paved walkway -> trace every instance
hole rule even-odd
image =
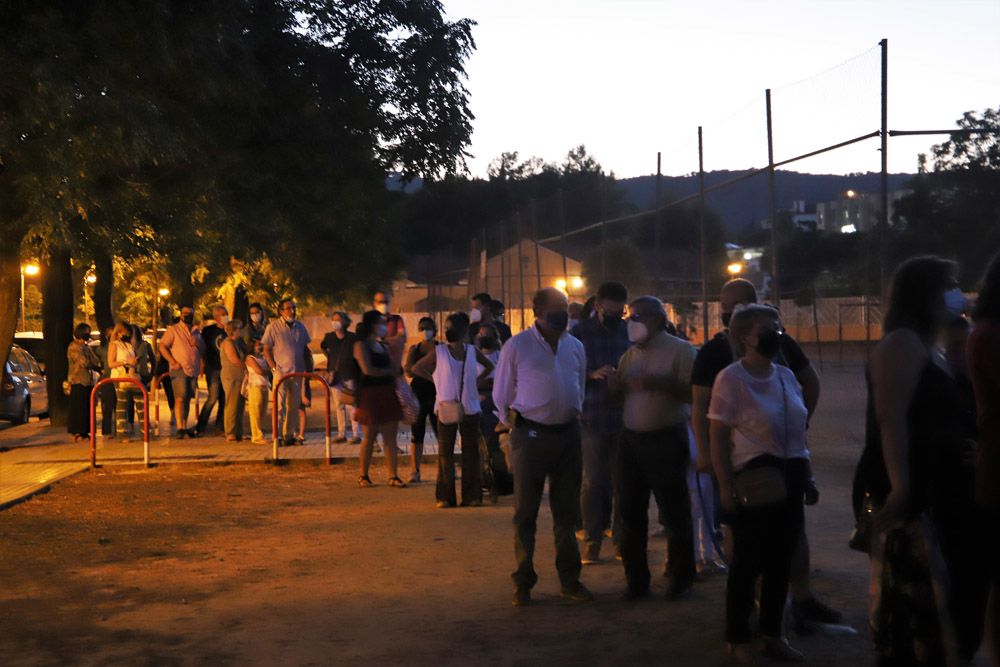
[[[47,419],[0,430],[0,510],[36,494],[47,491],[53,483],[89,468],[90,456],[90,441],[73,442],[63,429],[50,427]],[[165,435],[158,438],[150,436],[150,459],[152,464],[195,463],[266,462],[272,460],[272,445],[252,445],[249,440],[238,442],[226,442],[224,437],[208,437],[179,440]],[[97,462],[99,466],[130,465],[135,466],[143,464],[143,445],[141,437],[128,442],[117,439],[97,438]],[[326,460],[324,431],[307,431],[305,445],[279,448],[279,460]],[[336,462],[359,457],[360,445],[331,444],[331,456]],[[400,429],[397,445],[407,457],[410,453],[410,432]],[[424,454],[437,455],[436,441],[432,433],[428,431]],[[169,430],[165,421],[161,426],[164,435]]]

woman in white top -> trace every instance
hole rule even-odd
[[[140,381],[140,377],[136,369],[138,361],[135,349],[132,343],[133,331],[127,322],[119,322],[114,328],[108,351],[108,364],[111,378],[129,378]],[[116,435],[132,434],[132,427],[127,420],[130,404],[135,401],[134,413],[136,421],[142,423],[144,419],[144,403],[142,399],[142,391],[138,385],[128,382],[115,383],[116,403]]]
[[[730,518],[734,541],[726,598],[726,638],[737,659],[752,660],[750,616],[753,609],[756,580],[762,578],[759,627],[765,655],[783,661],[803,661],[803,655],[789,645],[781,628],[793,553],[804,523],[803,494],[810,474],[805,437],[807,414],[800,386],[791,370],[773,362],[779,350],[781,335],[777,310],[767,306],[753,305],[733,311],[728,337],[737,361],[720,372],[714,383],[709,411],[711,454],[723,508]]]
[[[453,313],[446,318],[445,333],[447,345],[438,345],[432,354],[425,355],[412,369],[413,375],[434,381],[436,393],[435,412],[438,418],[438,469],[436,496],[438,508],[453,507],[457,504],[455,484],[454,455],[456,437],[460,432],[462,440],[462,506],[478,506],[482,504],[482,486],[480,480],[480,461],[479,446],[481,409],[478,393],[478,381],[492,373],[494,364],[471,345],[465,343],[469,327],[469,317],[464,313]],[[461,414],[460,421],[446,423],[457,412]]]
[[[246,356],[245,362],[247,367],[247,403],[251,430],[252,444],[268,445],[263,428],[266,424],[266,416],[270,389],[271,369],[262,352],[262,346],[260,338],[251,338],[252,352]]]

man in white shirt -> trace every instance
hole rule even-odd
[[[266,328],[262,341],[264,356],[273,370],[275,386],[282,376],[298,372],[305,372],[307,368],[306,355],[310,353],[307,347],[310,341],[310,337],[304,325],[296,317],[296,305],[294,301],[286,298],[280,302],[280,319],[271,321]],[[301,445],[304,440],[296,437],[298,430],[299,407],[302,401],[303,378],[295,377],[282,382],[278,395],[278,416],[285,445],[293,445],[298,441]]]
[[[511,339],[502,349],[494,379],[493,398],[501,424],[511,429],[511,457],[514,480],[515,510],[515,554],[518,568],[512,575],[515,584],[514,607],[530,604],[530,591],[537,581],[533,560],[537,517],[547,476],[549,480],[550,503],[555,527],[556,565],[560,580],[562,596],[577,601],[593,600],[593,596],[580,582],[581,560],[575,532],[579,520],[582,461],[579,418],[582,408],[586,376],[586,358],[582,343],[567,333],[568,303],[565,295],[553,287],[536,292],[533,301],[535,324]]]
[[[622,357],[610,382],[611,392],[624,395],[623,420],[625,429],[620,443],[617,463],[620,488],[623,531],[621,549],[627,584],[626,599],[636,599],[649,595],[650,579],[647,551],[649,498],[652,493],[666,522],[668,537],[668,597],[676,598],[687,594],[695,577],[693,531],[687,473],[690,461],[688,426],[691,397],[691,372],[697,352],[690,344],[666,332],[666,311],[661,301],[650,295],[632,301],[627,325],[629,339],[633,344]]]

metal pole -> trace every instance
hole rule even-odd
[[[503,221],[501,221],[499,227],[499,237],[501,253],[500,257],[501,265],[501,274],[500,278],[501,282],[500,288],[501,300],[510,308],[513,304],[507,299],[506,280],[506,269],[507,249],[505,243],[505,238]],[[513,316],[510,321],[513,322]]]
[[[568,297],[569,289],[569,281],[567,265],[567,258],[565,250],[566,224],[564,205],[563,191],[560,187],[558,190],[558,211],[560,223],[560,247],[562,258],[563,279],[566,284],[566,291]]]
[[[537,289],[542,290],[542,279],[540,261],[540,253],[538,241],[538,226],[536,204],[536,200],[531,198],[530,206],[533,242],[534,246],[535,262]]]
[[[703,158],[703,129],[699,125],[698,130],[699,198],[699,254],[701,281],[701,299],[703,343],[708,343],[708,322],[706,255],[705,210],[705,176]]]
[[[519,211],[515,216],[516,231],[518,238],[517,247],[518,249],[517,258],[519,281],[519,291],[520,295],[519,300],[522,305],[521,314],[521,329],[524,330],[525,326],[524,310],[523,305],[525,301],[524,280],[523,243],[524,238],[523,233],[521,215]]]
[[[780,309],[781,301],[781,296],[778,266],[777,222],[776,217],[775,184],[775,177],[773,147],[773,137],[771,99],[771,89],[765,90],[768,157],[768,193],[771,234],[771,254],[772,292],[774,305]]]
[[[878,235],[879,245],[880,297],[885,294],[886,281],[886,239],[888,231],[888,164],[887,160],[888,138],[888,130],[887,61],[888,39],[882,39],[880,43],[881,49],[881,194],[881,209],[879,219],[879,230]]]
[[[601,278],[602,282],[608,281],[607,274],[607,185],[606,180],[602,176],[601,185]]]
[[[654,225],[654,257],[656,258],[654,263],[653,288],[654,294],[659,294],[659,282],[661,239],[661,214],[660,210],[661,202],[661,183],[662,179],[661,162],[661,152],[657,151],[657,169],[655,183],[655,210],[653,223]]]
[[[24,271],[22,266],[20,269],[20,300],[21,322],[21,331],[27,331],[25,312],[25,290]]]

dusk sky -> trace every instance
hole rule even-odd
[[[473,175],[484,175],[490,159],[509,149],[559,162],[570,147],[583,143],[607,169],[624,178],[655,172],[656,151],[663,151],[664,173],[681,174],[697,170],[697,126],[704,125],[706,170],[747,168],[767,163],[764,88],[772,88],[776,161],[876,130],[879,126],[880,39],[889,39],[889,129],[947,129],[965,111],[1000,106],[1000,0],[763,1],[683,0],[443,0],[449,17],[476,19],[474,34],[478,48],[468,65],[472,109],[476,116],[469,166]],[[789,165],[789,169],[817,173],[848,173],[880,169],[877,138],[841,151]],[[945,137],[891,138],[888,165],[892,172],[916,171],[916,154]]]

